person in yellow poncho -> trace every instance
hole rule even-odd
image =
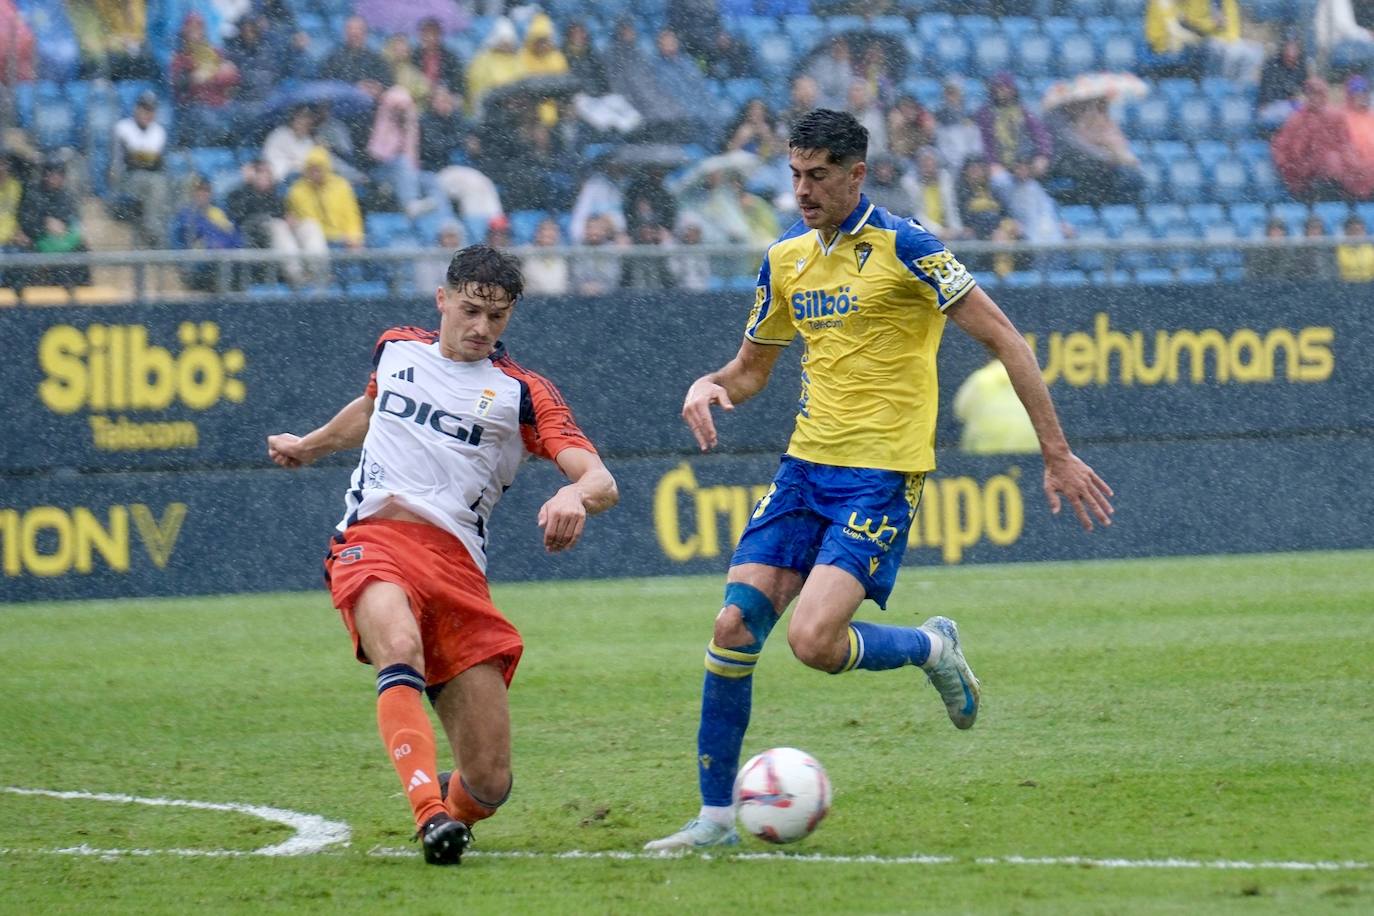
[[[1253,84],[1257,83],[1264,56],[1263,43],[1242,38],[1240,9],[1237,0],[1150,0],[1145,15],[1145,36],[1151,50],[1167,59],[1176,56],[1180,76],[1202,76],[1205,69],[1215,71],[1226,78]]]
[[[160,71],[147,46],[147,0],[67,0],[67,13],[81,48],[83,60],[81,77],[85,79],[101,78],[159,80]]]
[[[331,246],[358,249],[364,246],[364,233],[362,215],[352,186],[344,179],[333,172],[328,151],[321,147],[316,147],[307,154],[303,176],[294,182],[289,189],[284,202],[288,221],[315,221],[322,230],[325,238]]]
[[[957,390],[953,406],[955,416],[963,425],[960,447],[962,451],[974,454],[1036,453],[1041,448],[1027,413],[1013,389],[1007,370],[999,360],[993,359],[968,377]]]
[[[539,13],[530,21],[520,59],[525,69],[525,77],[566,75],[569,71],[569,65],[564,55],[557,45],[554,23],[545,13]],[[551,127],[558,122],[558,109],[552,99],[544,99],[539,106],[540,121]]]
[[[524,58],[520,52],[515,26],[508,17],[500,17],[495,22],[483,45],[483,49],[475,55],[468,67],[467,76],[470,113],[480,116],[482,98],[491,89],[517,81],[528,75]]]

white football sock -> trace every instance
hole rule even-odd
[[[702,805],[699,814],[700,818],[722,826],[729,826],[733,824],[735,817],[735,811],[733,805],[727,806],[712,806]]]
[[[938,662],[942,654],[944,647],[944,639],[939,633],[931,629],[922,627],[922,630],[928,637],[930,641],[930,650],[926,662],[921,666],[923,670],[931,670]]]

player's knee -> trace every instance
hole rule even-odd
[[[828,672],[833,672],[845,662],[847,648],[844,642],[824,628],[810,624],[798,624],[794,621],[788,632],[788,643],[795,657],[804,664],[815,669]]]
[[[777,620],[777,612],[770,598],[759,589],[744,583],[732,582],[727,584],[724,597],[724,606],[717,617],[713,634],[714,644],[722,648],[737,649],[752,652],[759,652]]]
[[[472,796],[486,807],[494,808],[504,801],[512,784],[512,773],[509,756],[484,759],[480,756],[470,761],[465,757],[462,775],[467,789]]]
[[[367,649],[370,660],[381,668],[395,664],[406,664],[420,672],[424,670],[422,641],[419,632],[401,630],[376,635],[370,640]]]

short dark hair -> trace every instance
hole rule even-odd
[[[788,141],[789,149],[812,150],[827,150],[830,162],[840,164],[855,162],[866,159],[868,147],[868,131],[852,114],[820,107],[805,113],[793,126]]]
[[[453,255],[446,273],[446,283],[450,288],[461,289],[470,284],[503,290],[513,302],[519,299],[523,292],[523,276],[519,259],[495,248],[485,245],[472,245],[459,250]]]

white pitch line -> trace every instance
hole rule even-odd
[[[1068,866],[1110,868],[1318,871],[1341,871],[1370,869],[1370,863],[1355,861],[1336,862],[1193,860],[1176,858],[1158,859],[1097,858],[1074,856],[1046,857],[1002,856],[969,858],[916,854],[907,856],[839,855],[779,852],[697,853],[695,858],[740,861],[774,861],[831,864],[930,865],[954,864]],[[647,852],[574,850],[557,852],[471,850],[464,857],[564,860],[623,860],[654,861],[673,860],[675,856]],[[414,848],[394,847],[375,847],[368,854],[379,857],[413,857],[418,854]]]
[[[266,856],[296,856],[317,853],[331,846],[349,843],[350,830],[347,824],[317,816],[274,807],[235,803],[217,803],[178,799],[141,797],[122,794],[93,793],[81,791],[59,791],[3,786],[0,791],[17,795],[141,805],[157,807],[178,807],[214,811],[240,813],[285,826],[293,830],[293,835],[283,842],[251,850],[186,850],[182,849],[152,850],[148,849],[114,850],[95,849],[85,845],[45,851],[55,854],[118,856],[122,855],[139,856],[163,854],[229,857],[243,855]],[[20,850],[0,850],[5,853],[14,853]]]

